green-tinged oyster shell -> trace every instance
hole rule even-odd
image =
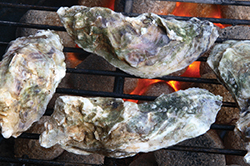
[[[218,33],[215,27],[211,22],[205,21],[201,21],[197,18],[193,18],[188,21],[179,21],[172,18],[164,19],[152,13],[141,14],[137,17],[126,17],[107,8],[96,7],[90,8],[83,6],[74,6],[70,8],[66,7],[61,7],[57,12],[68,33],[80,47],[87,51],[95,53],[104,58],[113,65],[128,73],[141,77],[152,78],[163,76],[177,71],[183,69],[189,65],[199,57],[203,53],[211,47],[218,36]]]
[[[212,50],[207,61],[209,65],[214,71],[218,78],[221,83],[227,87],[227,88],[232,94],[236,100],[240,108],[244,113],[248,108],[249,104],[247,99],[250,99],[250,69],[249,71],[250,63],[250,41],[244,40],[246,41],[239,41],[229,40],[221,44],[217,44]]]
[[[218,78],[221,83],[228,89],[235,99],[240,109],[240,117],[236,124],[236,130],[240,131],[243,137],[248,141],[250,137],[250,113],[249,115],[250,109],[250,68],[250,40],[241,41],[229,40],[221,44],[218,44],[213,48],[207,61],[207,62],[214,71]],[[245,157],[245,160],[250,164],[250,142],[248,146],[249,152]]]
[[[125,102],[119,98],[103,98],[99,97],[93,98],[87,98],[72,96],[62,96],[58,98],[55,105],[55,109],[50,121],[45,124],[46,131],[43,132],[39,139],[42,146],[47,148],[59,143],[65,150],[78,154],[84,154],[97,153],[112,157],[120,158],[134,155],[139,152],[146,152],[155,150],[173,145],[181,141],[198,136],[206,132],[214,121],[217,113],[221,107],[222,103],[222,97],[214,95],[206,90],[197,88],[191,88],[184,91],[183,90],[167,95],[160,95],[154,102],[139,104],[127,101]]]
[[[66,66],[64,62],[65,57],[62,51],[63,49],[60,39],[58,35],[48,30],[46,31],[42,30],[33,36],[19,38],[14,41],[12,41],[10,46],[5,54],[3,59],[0,63],[0,124],[2,128],[2,134],[5,138],[9,138],[11,136],[17,137],[31,126],[33,122],[37,121],[41,118],[45,111],[48,103],[52,97],[58,84],[65,75]]]

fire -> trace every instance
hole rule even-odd
[[[200,76],[200,63],[202,62],[196,61],[195,61],[190,65],[189,66],[185,72],[185,73],[180,76],[184,77],[192,77],[199,78]]]
[[[143,95],[147,90],[150,85],[161,82],[164,82],[169,85],[176,91],[180,90],[180,82],[178,81],[167,81],[156,79],[139,79],[138,84],[137,82],[137,87],[129,94],[134,95]],[[189,65],[185,72],[180,76],[182,77],[192,77],[199,78],[200,76],[200,62],[198,61],[196,61]],[[125,101],[138,102],[138,100],[135,100],[125,99]]]
[[[165,82],[172,87],[175,91],[178,91],[180,88],[180,83],[177,81],[167,81],[169,82]]]
[[[68,52],[64,55],[66,55],[66,62],[68,66],[68,67],[73,68],[74,68],[82,62],[84,60],[81,58],[79,58],[79,55],[75,53]]]
[[[221,10],[219,5],[209,4],[188,3],[186,2],[176,2],[176,6],[174,10],[171,14],[175,15],[176,16],[180,16],[195,17],[199,17],[216,18],[221,18]],[[221,28],[223,28],[230,25],[225,25],[218,23],[213,23],[217,26]]]
[[[200,63],[202,63],[198,61],[194,61],[191,65],[189,65],[187,69],[181,76],[182,77],[190,77],[199,78],[200,76]],[[176,81],[169,81],[165,83],[169,84],[175,91],[181,90],[180,89],[180,82]]]
[[[114,10],[115,2],[115,0],[107,0],[107,1],[104,7],[111,8],[109,9]]]
[[[160,82],[164,82],[166,81],[155,79],[138,79],[137,87],[129,94],[134,95],[141,95],[146,92],[149,86],[156,83]],[[124,101],[128,101],[137,103],[138,101],[139,100],[125,99],[124,100]]]
[[[183,2],[176,2],[176,6],[174,10],[171,14],[178,16],[198,17],[206,17],[221,18],[220,6],[219,5],[207,4],[189,3]]]

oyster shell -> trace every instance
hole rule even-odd
[[[92,98],[88,98],[72,96],[61,96],[56,100],[55,109],[50,121],[44,125],[46,129],[39,137],[40,145],[47,148],[59,143],[65,150],[78,154],[84,154],[97,153],[112,157],[120,158],[125,157],[132,156],[139,152],[146,152],[155,150],[173,145],[181,141],[198,136],[206,132],[214,121],[217,113],[221,107],[222,103],[222,97],[214,95],[206,90],[197,88],[191,88],[184,91],[182,90],[166,95],[159,96],[154,102],[148,103],[138,104],[126,101],[126,102],[119,98],[104,98],[98,97]]]
[[[79,46],[85,50],[96,54],[104,58],[113,65],[130,74],[146,78],[153,78],[167,75],[185,68],[199,57],[203,53],[211,47],[218,36],[217,30],[211,22],[205,21],[201,21],[197,18],[193,18],[188,21],[179,21],[172,18],[164,19],[153,13],[148,13],[142,14],[137,17],[126,17],[107,8],[97,7],[90,8],[83,6],[74,6],[70,8],[66,7],[61,7],[57,12],[68,33]]]
[[[240,109],[240,117],[236,124],[236,132],[240,132],[243,137],[248,141],[250,137],[250,113],[249,115],[250,109],[250,69],[250,40],[241,41],[229,40],[221,44],[217,44],[212,50],[207,61],[209,65],[214,71],[217,76],[218,80],[228,89],[236,101],[237,104]],[[249,141],[247,148],[249,152],[245,157],[245,160],[250,164],[250,143]]]
[[[250,78],[250,69],[249,71],[250,63],[250,41],[241,41],[229,40],[223,43],[215,45],[210,54],[207,61],[209,65],[213,70],[217,76],[219,80],[232,94],[236,100],[242,112],[244,112],[249,108],[248,101],[250,97],[250,82],[248,81]]]
[[[60,39],[58,35],[48,30],[46,31],[42,30],[33,36],[17,38],[16,40],[12,41],[0,64],[0,123],[2,130],[2,134],[6,139],[12,136],[17,137],[31,126],[33,122],[37,121],[41,118],[45,111],[48,103],[52,97],[58,84],[65,75],[66,67],[65,68],[63,49]]]

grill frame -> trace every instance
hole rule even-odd
[[[144,100],[150,101],[154,100],[157,96],[145,96],[124,94],[123,92],[124,82],[126,77],[135,78],[139,78],[128,74],[118,69],[114,71],[92,70],[67,68],[67,73],[82,74],[99,75],[104,76],[113,76],[115,79],[113,92],[88,91],[84,90],[80,90],[64,88],[57,88],[56,93],[85,96],[115,97],[123,98],[127,99]],[[246,150],[242,150],[213,148],[196,147],[182,146],[176,145],[164,149],[182,151],[197,152],[230,155],[244,156],[247,152]],[[50,165],[80,164],[93,165],[97,164],[77,163],[72,163],[58,162],[42,160],[31,159],[17,158],[12,158],[4,157],[0,156],[0,161],[12,163],[17,163],[43,165],[49,164]],[[60,26],[54,26],[34,24],[23,23],[10,21],[6,21],[0,20],[0,26],[23,27],[28,28],[45,29],[49,29],[57,31],[65,31],[65,28]],[[192,82],[214,84],[221,84],[215,79],[193,78],[185,77],[169,76],[165,76],[160,78],[155,78],[158,79],[167,81],[171,80],[187,82]],[[24,4],[16,4],[10,3],[0,2],[0,7],[22,8],[26,10],[34,9],[37,10],[56,11],[59,7],[40,6]],[[211,18],[200,18],[198,19],[210,21],[214,23],[218,23],[236,25],[250,25],[250,20],[223,19]],[[250,2],[242,1],[234,1],[226,2],[218,0],[208,4],[233,5],[239,5],[250,6]],[[122,14],[129,16],[136,16],[139,15],[135,13],[131,13],[132,9],[133,0],[126,0],[124,13]],[[235,126],[230,125],[226,125],[212,124],[211,129],[227,131],[234,131]],[[73,48],[65,47],[63,52],[71,52],[80,53],[84,56],[91,54],[79,48]],[[18,138],[32,139],[38,139],[40,134],[25,133],[24,133]],[[178,20],[187,20],[192,17],[166,16],[160,16],[166,18],[172,17]],[[223,102],[223,107],[237,107],[235,102]],[[181,2],[208,3],[208,0],[200,2],[200,0],[177,0]],[[0,41],[0,46],[7,47],[9,41]],[[47,109],[45,115],[51,115],[54,109]],[[205,62],[207,58],[201,57],[197,61]],[[220,43],[228,39],[223,39],[220,38],[215,42]],[[4,139],[1,135],[0,137],[0,141]],[[173,0],[162,0],[165,1],[175,1]]]

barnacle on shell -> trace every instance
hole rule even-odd
[[[65,76],[66,66],[64,62],[63,46],[58,35],[50,31],[40,30],[37,34],[26,37],[17,38],[16,40],[12,41],[0,64],[0,122],[2,134],[5,138],[9,138],[11,136],[17,137],[24,131],[26,131],[32,124],[34,122],[39,120],[45,112],[47,105],[55,91],[56,88],[63,77]]]
[[[170,74],[185,68],[193,62],[203,53],[211,47],[218,36],[217,28],[210,22],[206,21],[201,21],[195,17],[187,21],[179,21],[172,18],[164,19],[153,13],[148,13],[142,14],[137,17],[127,17],[106,8],[98,7],[91,8],[83,6],[74,6],[70,8],[66,7],[61,7],[57,12],[68,33],[78,45],[85,50],[96,54],[104,58],[113,65],[130,74],[146,78],[154,78]]]
[[[41,135],[39,139],[41,146],[48,148],[56,144],[60,144],[65,150],[78,154],[83,154],[98,153],[106,156],[119,158],[132,156],[140,152],[147,152],[156,150],[176,144],[181,141],[198,136],[205,133],[209,129],[211,124],[215,121],[215,118],[222,104],[222,97],[214,95],[206,90],[197,88],[192,88],[185,90],[181,90],[171,94],[159,96],[155,101],[141,104],[125,101],[119,98],[109,98],[101,97],[89,98],[73,96],[60,96],[56,101],[54,112],[50,120],[45,125],[46,130]]]

